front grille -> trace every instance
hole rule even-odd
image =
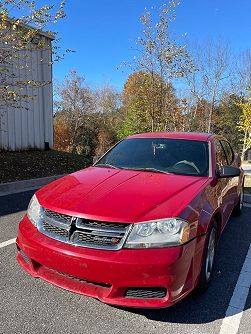
[[[113,246],[119,244],[124,235],[122,232],[121,235],[122,236],[114,237],[111,232],[111,236],[107,236],[99,235],[95,234],[95,230],[93,233],[94,234],[89,234],[82,232],[78,232],[78,231],[73,234],[73,240],[79,243],[89,244],[98,245],[106,245]]]
[[[44,209],[44,215],[52,219],[56,219],[54,220],[64,223],[71,223],[71,221],[72,217],[68,215],[61,214],[47,209]]]
[[[43,228],[47,233],[58,236],[62,238],[67,239],[69,237],[69,233],[68,230],[65,229],[54,225],[49,223],[44,220],[43,221]]]
[[[46,209],[45,208],[38,224],[38,228],[40,232],[50,237],[60,241],[84,247],[103,249],[116,250],[120,249],[122,247],[128,233],[131,225],[126,223],[121,223],[97,221],[74,217],[62,214]]]
[[[128,288],[126,291],[125,296],[128,298],[133,298],[152,299],[158,299],[163,298],[166,296],[167,290],[164,288],[160,288],[154,287],[152,288]]]
[[[121,223],[117,223],[94,221],[83,220],[81,223],[82,223],[83,228],[86,227],[91,227],[96,228],[94,227],[100,228],[104,227],[105,228],[110,228],[123,229],[121,230],[125,229],[126,225],[126,224]]]

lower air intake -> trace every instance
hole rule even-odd
[[[154,287],[152,288],[127,288],[125,296],[128,298],[133,298],[152,299],[157,299],[166,297],[167,291],[165,288],[158,288]]]
[[[68,278],[73,280],[77,280],[76,281],[88,284],[92,284],[93,285],[102,287],[107,288],[111,288],[111,286],[110,284],[102,283],[95,282],[91,281],[76,277],[75,276],[60,272],[56,270],[46,267],[49,271],[57,273],[57,274]]]

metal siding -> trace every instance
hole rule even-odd
[[[14,115],[14,120],[15,122],[13,130],[13,136],[15,136],[15,150],[20,150],[22,147],[22,124],[21,119],[22,121],[22,115],[20,109],[16,109],[12,110],[9,110],[10,114],[12,111]],[[21,72],[19,68],[13,68],[13,70],[16,74],[19,79],[20,77]],[[19,102],[19,106],[21,105]]]
[[[24,108],[20,108],[21,116],[22,120],[22,124],[20,128],[20,129],[22,132],[22,137],[21,135],[22,141],[21,150],[22,148],[24,149],[28,148],[28,112],[26,108],[27,106],[25,102],[21,102],[20,105]],[[20,70],[20,76],[21,80],[25,80],[26,76],[27,76],[26,72],[28,72],[25,70]],[[23,57],[24,58],[20,58],[20,61],[19,65],[25,65],[25,52],[23,52]],[[24,92],[24,94],[27,94],[27,87],[25,87]],[[23,61],[21,61],[21,59],[23,59]]]
[[[44,102],[44,107],[45,129],[45,141],[50,143],[49,144],[51,148],[53,145],[53,122],[50,122],[50,120],[53,120],[53,110],[52,101],[53,97],[52,86],[51,84],[48,84],[44,86],[43,94]],[[43,74],[42,74],[44,82],[50,82],[52,81],[51,70],[51,64],[50,66],[51,59],[51,55],[48,47],[46,49],[42,51],[42,60],[43,58],[42,66]],[[45,42],[47,43],[50,41],[46,40]]]
[[[29,147],[27,148],[35,148],[34,145],[34,112],[32,100],[29,99],[28,102],[28,143]],[[32,70],[32,65],[31,58],[32,60],[32,55],[29,55],[28,60],[28,68],[26,74],[26,76],[28,80],[32,80],[33,79]],[[32,99],[35,99],[34,92],[33,90],[29,85],[27,89],[28,95],[32,97]]]
[[[35,131],[34,136],[34,146],[38,148],[38,147],[42,147],[41,146],[42,139],[40,142],[40,131],[39,112],[39,108],[38,110],[39,102],[38,104],[39,98],[38,93],[38,89],[34,88],[33,87],[34,95],[34,99],[32,102],[32,106],[34,113],[34,127]],[[38,65],[37,53],[33,52],[32,55],[31,62],[32,60],[32,73],[33,77],[38,78]]]
[[[22,131],[21,114],[18,109],[14,111],[15,117],[15,128],[14,128],[16,148],[18,150],[20,150],[22,146],[21,147]]]
[[[7,129],[6,129],[8,121],[7,116],[7,108],[4,112],[4,110],[2,110],[1,125],[1,130],[2,128],[1,135],[1,139],[2,147],[5,149],[7,149],[8,145],[8,140]]]
[[[15,128],[16,142],[16,150],[20,150],[22,146],[22,132],[23,134],[22,127],[22,114],[19,109],[16,109],[15,112]],[[18,76],[20,79],[20,76],[21,72],[19,68],[18,71]]]
[[[21,108],[16,109],[12,107],[8,107],[5,111],[1,110],[2,115],[0,125],[1,125],[0,136],[0,150],[24,150],[33,148],[44,149],[44,142],[49,142],[51,149],[53,146],[53,117],[52,94],[52,82],[40,88],[33,87],[24,89],[22,93],[28,93],[34,98],[27,103],[22,102]],[[17,75],[20,80],[34,80],[39,81],[44,80],[48,82],[52,81],[50,60],[51,62],[51,51],[48,49],[43,51],[37,50],[33,50],[31,56],[28,61],[31,70],[21,70],[15,69],[13,64],[12,69]],[[24,57],[19,57],[17,65],[18,67],[25,62]],[[51,41],[46,38],[46,43],[51,43]],[[27,106],[29,110],[25,110]]]
[[[44,144],[45,139],[45,130],[44,121],[45,123],[44,116],[44,112],[43,114],[44,106],[44,102],[43,93],[42,89],[39,89],[38,92],[38,100],[39,102],[37,106],[38,108],[39,127],[40,136],[39,137],[39,142]],[[37,63],[40,64],[41,64],[42,55],[42,51],[38,52],[37,53]],[[39,82],[40,81],[42,81],[42,71],[38,69],[38,73],[37,73]]]
[[[8,140],[9,146],[11,150],[15,150],[15,137],[16,139],[14,128],[15,130],[15,114],[13,108],[12,108],[8,106],[7,109],[7,128]],[[10,67],[10,69],[13,73],[17,74],[16,73],[13,62]]]

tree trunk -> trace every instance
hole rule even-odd
[[[210,133],[211,129],[212,119],[213,109],[213,105],[211,105],[210,108],[209,114],[208,125],[207,132]]]
[[[152,116],[151,123],[152,132],[154,132],[154,118]]]

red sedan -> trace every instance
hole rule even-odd
[[[194,289],[205,290],[211,281],[217,242],[231,214],[240,214],[242,208],[243,190],[243,171],[239,168],[240,164],[239,158],[234,153],[228,141],[221,137],[209,134],[183,133],[148,133],[128,137],[116,145],[92,166],[62,178],[38,190],[30,201],[27,214],[20,223],[17,240],[17,259],[20,264],[29,274],[71,291],[97,298],[105,303],[123,306],[158,308],[172,305],[184,297]]]

